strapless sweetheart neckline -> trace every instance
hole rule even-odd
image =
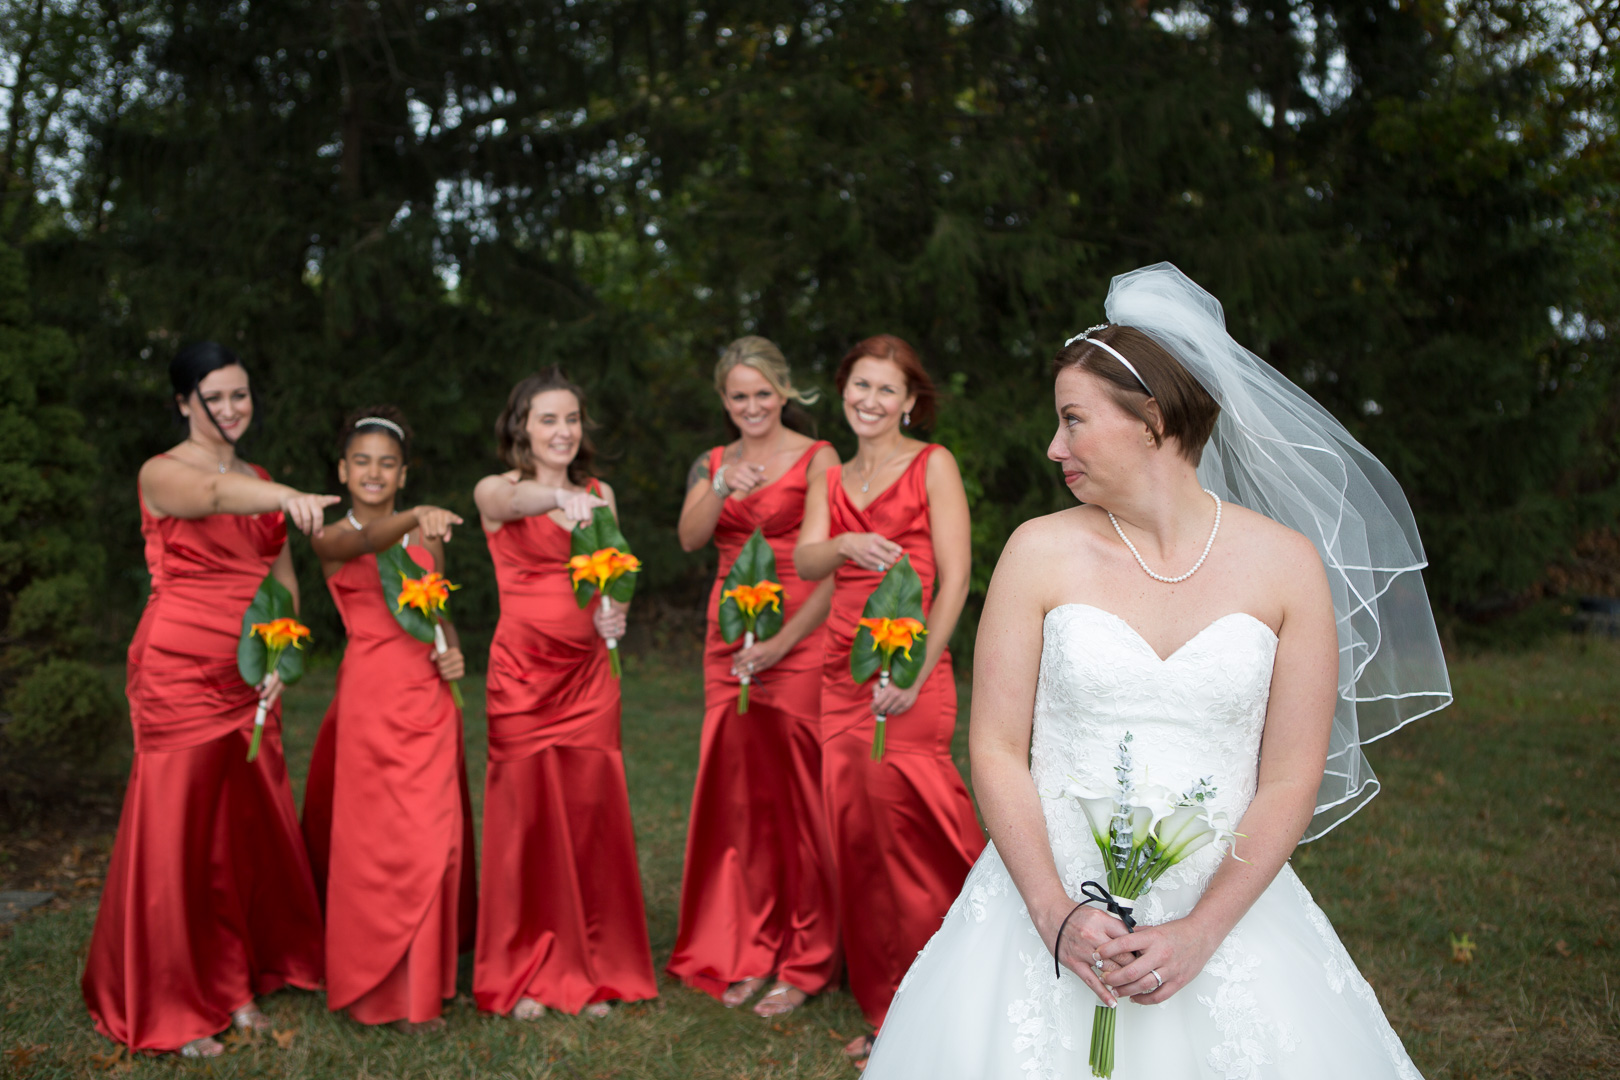
[[[1071,602],[1057,605],[1048,610],[1046,617],[1066,608],[1078,608],[1095,612],[1113,621],[1129,631],[1131,636],[1163,664],[1167,664],[1220,624],[1233,619],[1248,619],[1263,628],[1276,641],[1278,637],[1276,632],[1262,620],[1248,612],[1233,612],[1217,617],[1191,636],[1167,656],[1160,656],[1158,652],[1139,630],[1123,617],[1106,609],[1082,602]]]

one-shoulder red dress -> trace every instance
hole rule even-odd
[[[851,988],[868,1021],[880,1027],[899,982],[941,922],[986,841],[951,753],[958,699],[948,650],[924,682],[914,707],[887,720],[885,753],[879,762],[869,760],[875,722],[871,709],[875,679],[857,687],[850,674],[850,651],[866,602],[884,575],[846,562],[837,572],[827,631],[822,693],[823,786],[837,875],[840,921]],[[936,446],[922,449],[900,478],[861,511],[852,504],[841,482],[841,466],[828,469],[830,537],[849,532],[874,532],[902,546],[922,581],[924,612],[931,610],[936,573],[926,485],[927,460]]]
[[[506,523],[487,537],[500,591],[501,616],[492,641],[486,685],[489,759],[484,807],[482,869],[473,985],[479,1009],[505,1015],[524,996],[570,1014],[598,1001],[652,999],[656,989],[620,742],[621,690],[610,672],[607,651],[591,620],[593,606],[577,608],[568,567],[570,533],[543,514]]]
[[[303,826],[315,877],[325,902],[327,1005],[363,1023],[422,1022],[441,1015],[443,998],[454,997],[458,952],[469,947],[476,902],[472,824],[465,769],[461,718],[432,658],[432,648],[405,632],[388,608],[374,554],[347,561],[327,582],[349,638],[337,679],[337,692],[320,728],[306,785]],[[410,546],[410,558],[429,571],[436,566],[427,548]]]
[[[723,583],[743,545],[758,527],[774,552],[785,621],[791,618],[816,587],[797,576],[792,556],[802,522],[809,464],[824,442],[816,442],[784,476],[742,498],[727,498],[714,532],[720,563],[709,601],[705,666],[706,704],[699,765],[687,838],[678,933],[668,972],[717,997],[733,982],[775,974],[781,981],[813,995],[824,989],[837,973],[838,945],[831,862],[821,792],[820,706],[823,629],[819,626],[773,667],[753,678],[748,712],[738,714],[739,680],[731,674],[731,659],[741,643],[725,644],[717,622]],[[716,446],[710,454],[710,474],[720,466],[725,448]]]
[[[258,759],[246,761],[258,696],[237,671],[237,651],[244,613],[287,539],[283,514],[215,515],[198,519],[154,518],[142,502],[140,514],[152,589],[128,653],[126,689],[134,738],[133,765],[81,986],[98,1031],[136,1051],[170,1051],[227,1027],[233,1011],[286,983],[313,990],[322,982],[322,922],[280,745],[280,705],[269,713]]]

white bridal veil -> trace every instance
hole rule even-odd
[[[1114,277],[1105,304],[1108,321],[1146,332],[1179,359],[1221,405],[1221,415],[1197,471],[1201,482],[1221,497],[1265,515],[1311,538],[1328,570],[1337,620],[1340,658],[1337,703],[1326,770],[1305,841],[1316,839],[1359,810],[1380,788],[1361,747],[1452,702],[1447,670],[1420,570],[1426,563],[1413,514],[1395,478],[1333,416],[1275,369],[1237,343],[1226,330],[1221,303],[1170,263],[1163,262]]]

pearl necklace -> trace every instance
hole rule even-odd
[[[1215,501],[1215,515],[1212,529],[1202,553],[1196,563],[1187,572],[1175,577],[1169,577],[1158,574],[1148,567],[1136,547],[1124,532],[1112,512],[1108,511],[1108,516],[1117,534],[1126,545],[1143,571],[1152,578],[1162,583],[1173,584],[1185,581],[1196,573],[1206,561],[1220,527],[1222,512],[1222,501],[1216,494],[1208,489],[1202,489]]]

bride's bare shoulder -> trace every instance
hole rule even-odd
[[[1016,528],[1003,548],[998,565],[998,574],[1005,565],[1017,567],[1039,576],[1043,565],[1049,573],[1054,565],[1072,566],[1085,560],[1095,539],[1099,521],[1106,528],[1106,518],[1098,508],[1082,505],[1028,520]]]
[[[1321,568],[1320,556],[1311,540],[1303,534],[1265,515],[1228,501],[1223,506],[1222,533],[1239,542],[1233,545],[1251,565],[1266,568],[1284,576],[1292,575],[1302,569]]]

